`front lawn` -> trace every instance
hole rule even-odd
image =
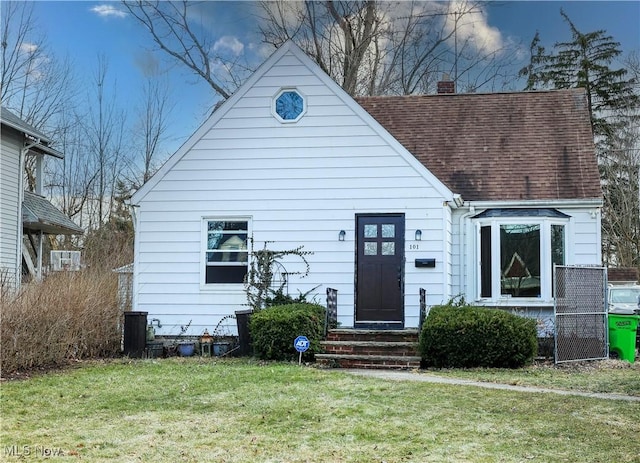
[[[91,363],[75,369],[2,383],[2,461],[25,461],[158,462],[508,462],[532,461],[551,462],[630,462],[640,460],[640,403],[632,402],[483,389],[475,387],[389,381],[354,376],[341,372],[277,363],[262,364],[244,360],[173,359]]]

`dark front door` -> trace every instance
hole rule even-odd
[[[357,260],[356,283],[356,326],[372,328],[402,328],[404,322],[403,299],[404,234],[404,214],[388,214],[386,215],[357,215]]]

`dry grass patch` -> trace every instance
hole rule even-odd
[[[531,386],[600,393],[614,393],[640,396],[640,361],[632,364],[626,361],[616,360],[604,360],[600,361],[577,362],[555,365],[551,363],[537,363],[528,367],[517,369],[487,369],[483,368],[465,369],[434,369],[426,370],[424,374],[432,374],[440,376],[525,386]]]
[[[71,359],[80,359],[103,356],[112,356],[120,350],[122,314],[117,305],[117,276],[108,270],[100,272],[86,270],[79,272],[60,272],[51,274],[43,282],[33,282],[23,287],[19,294],[12,297],[5,295],[0,301],[0,336],[2,340],[1,361],[3,377],[23,370],[62,364]]]

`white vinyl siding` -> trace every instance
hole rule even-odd
[[[7,283],[12,286],[19,286],[20,266],[19,253],[21,252],[19,236],[21,219],[20,194],[20,153],[22,138],[12,129],[3,126],[1,139],[0,174],[0,265],[1,278],[7,278]]]
[[[419,288],[426,287],[430,304],[443,301],[448,282],[444,271],[450,267],[450,251],[446,248],[448,230],[442,225],[450,222],[450,212],[440,191],[426,179],[425,169],[401,154],[376,132],[362,116],[348,105],[293,54],[287,54],[237,100],[217,122],[199,138],[144,196],[137,209],[136,274],[136,310],[146,311],[163,322],[163,334],[177,334],[180,326],[191,322],[190,333],[199,334],[223,316],[247,308],[243,286],[200,289],[201,227],[203,217],[251,217],[252,234],[258,249],[268,240],[270,249],[285,250],[304,245],[304,251],[311,251],[309,276],[303,279],[292,277],[287,289],[293,297],[318,287],[308,298],[324,305],[326,287],[338,289],[338,315],[341,326],[353,326],[354,305],[355,215],[369,213],[404,213],[406,219],[405,326],[418,326]],[[272,114],[273,97],[283,88],[297,88],[306,98],[306,112],[295,124],[282,124]],[[415,269],[415,258],[436,258],[436,269]],[[292,257],[282,262],[288,272],[305,271],[299,259]],[[414,241],[415,231],[418,227],[423,232],[421,242]],[[346,230],[345,241],[338,241],[339,230]]]

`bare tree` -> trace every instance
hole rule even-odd
[[[362,86],[362,75],[365,65],[375,63],[379,59],[372,59],[372,46],[376,44],[383,24],[383,12],[375,1],[339,2],[332,1],[316,2],[290,2],[282,1],[272,2],[266,1],[260,2],[262,17],[260,23],[260,30],[265,42],[278,47],[288,40],[293,40],[310,56],[315,60],[320,67],[343,87],[347,92],[354,95],[358,93],[358,87]]]
[[[215,43],[214,38],[206,33],[206,28],[198,20],[197,9],[202,6],[202,2],[174,1],[123,0],[124,5],[132,16],[137,19],[150,34],[158,48],[189,69],[208,83],[214,92],[225,100],[231,95],[251,70],[240,55],[225,53],[219,50]]]
[[[623,267],[635,267],[640,269],[640,108],[618,110],[615,114],[609,114],[615,131],[601,147],[600,165],[604,197],[603,218],[603,258],[606,264]],[[624,61],[624,66],[630,78],[632,91],[640,97],[640,59],[637,51],[630,54]]]
[[[93,185],[93,201],[89,204],[91,227],[99,227],[108,220],[113,199],[112,197],[119,174],[125,124],[125,117],[124,112],[117,109],[115,105],[115,83],[109,91],[107,87],[107,80],[108,64],[107,60],[103,55],[99,55],[97,68],[93,76],[93,82],[95,94],[89,97],[90,109],[85,126],[88,145],[88,151],[92,164],[90,168],[96,175],[96,179]]]
[[[24,88],[33,72],[35,66],[43,52],[43,37],[36,36],[37,30],[33,17],[33,5],[21,2],[3,2],[1,39],[2,57],[0,83],[0,93],[3,104],[16,98],[19,94],[24,92]]]
[[[55,126],[54,119],[63,109],[73,95],[73,81],[69,59],[58,59],[48,49],[45,39],[40,34],[33,12],[33,4],[25,2],[3,2],[1,42],[2,56],[0,82],[2,105],[12,110],[25,121],[42,130]]]
[[[64,160],[51,164],[52,169],[48,176],[51,180],[50,187],[54,201],[59,208],[64,213],[80,226],[84,228],[88,226],[88,216],[85,212],[92,196],[92,191],[97,175],[87,157],[88,148],[86,142],[86,129],[84,125],[85,115],[77,114],[74,110],[62,114],[60,122],[66,128],[57,139],[59,149],[65,154]],[[75,236],[64,236],[58,246],[62,245],[66,248],[79,245],[79,241],[83,237]]]
[[[166,138],[169,125],[168,118],[174,106],[170,99],[170,89],[168,83],[156,77],[149,77],[145,83],[142,92],[140,101],[136,111],[137,119],[133,128],[133,133],[132,137],[135,147],[134,159],[129,160],[132,177],[128,181],[134,188],[138,188],[148,181],[156,170],[157,163],[162,160],[158,159],[159,152],[162,148],[162,144]]]
[[[447,74],[457,81],[459,87],[471,92],[487,85],[502,88],[514,74],[507,71],[516,58],[516,50],[497,43],[479,43],[471,32],[482,15],[482,3],[468,1],[439,3],[421,2],[380,2],[372,1],[342,2],[333,1],[313,2],[293,2],[281,0],[260,2],[262,14],[261,31],[264,41],[277,47],[288,40],[293,40],[351,95],[403,94],[427,93],[433,90],[438,79]]]
[[[74,85],[70,62],[66,59],[57,59],[48,49],[46,41],[39,28],[33,13],[33,3],[21,2],[3,2],[2,8],[0,40],[2,59],[0,70],[0,92],[3,106],[9,109],[23,120],[55,139],[66,128],[60,124],[60,115],[64,109],[70,106],[74,95]],[[35,158],[29,156],[26,160],[27,188],[32,191],[35,189]]]
[[[603,219],[603,258],[608,265],[640,268],[640,199],[639,195],[640,169],[640,132],[638,127],[630,124],[624,129],[618,130],[617,140],[608,151],[609,155],[600,165],[601,170],[604,196]]]
[[[387,2],[372,0],[344,1],[297,1],[260,1],[257,8],[260,32],[265,43],[278,47],[288,40],[292,40],[317,62],[320,67],[352,95],[400,94],[425,93],[434,89],[436,81],[445,73],[451,75],[468,92],[486,86],[503,88],[516,74],[506,71],[516,58],[515,48],[498,43],[478,43],[480,33],[472,34],[483,18],[483,3],[475,0],[461,0],[454,2]],[[158,47],[206,81],[218,96],[226,99],[248,75],[249,65],[240,65],[239,56],[224,56],[216,50],[214,37],[195,21],[197,9],[201,7],[200,2],[167,2],[124,0],[126,8],[149,32]],[[484,28],[488,36],[496,35],[497,31]],[[221,63],[214,70],[212,63]]]

